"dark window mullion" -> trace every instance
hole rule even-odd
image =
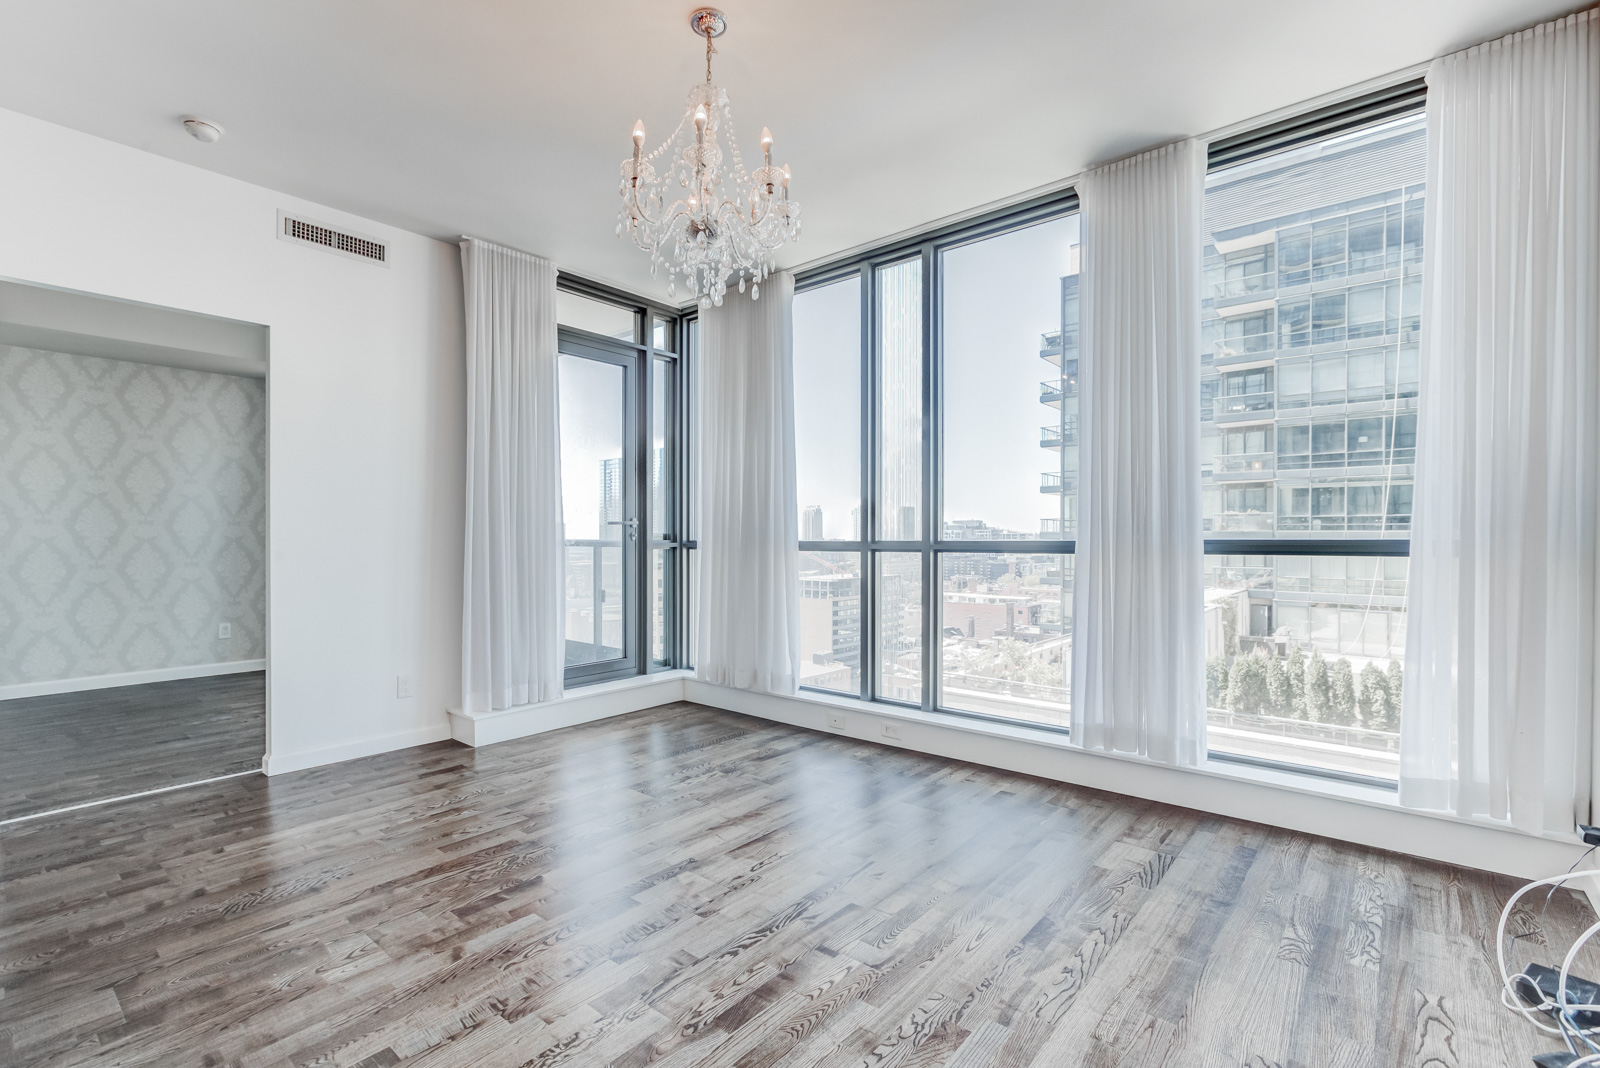
[[[860,435],[860,503],[858,536],[862,542],[860,654],[861,671],[860,696],[869,701],[876,697],[877,647],[876,602],[876,557],[869,544],[876,531],[877,467],[877,354],[876,331],[877,301],[875,272],[865,265],[857,265],[857,274],[861,291],[860,310],[860,400],[861,412]]]
[[[942,475],[942,332],[939,253],[931,241],[922,249],[923,263],[922,323],[924,356],[922,412],[923,422],[923,474],[924,520],[922,527],[923,548],[922,636],[923,711],[932,711],[938,703],[938,679],[942,669],[942,643],[940,639],[941,589],[938,558],[933,549],[943,530]]]
[[[1346,540],[1328,539],[1265,538],[1261,539],[1205,539],[1204,555],[1313,556],[1368,557],[1409,557],[1410,539],[1356,539]]]

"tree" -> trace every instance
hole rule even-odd
[[[1283,660],[1277,657],[1269,657],[1266,666],[1266,681],[1271,715],[1282,717],[1289,717],[1293,715],[1289,682]]]
[[[1388,688],[1394,725],[1393,729],[1398,731],[1402,705],[1403,679],[1403,668],[1399,661],[1391,660],[1388,667]]]
[[[1258,654],[1236,656],[1230,675],[1228,697],[1228,707],[1232,712],[1254,715],[1267,715],[1270,702],[1267,683],[1266,659]]]
[[[1214,709],[1225,708],[1229,678],[1229,670],[1225,656],[1208,658],[1206,665],[1207,707]]]
[[[1342,726],[1355,726],[1357,722],[1357,699],[1353,669],[1348,659],[1341,657],[1329,663],[1330,706],[1329,713],[1329,722]]]
[[[1306,671],[1305,690],[1305,700],[1306,718],[1313,722],[1322,723],[1328,722],[1331,711],[1331,689],[1327,662],[1322,656],[1319,650],[1313,648]]]
[[[1306,703],[1306,675],[1305,662],[1297,647],[1290,650],[1285,672],[1288,701],[1285,714],[1291,718],[1303,720],[1308,718]]]
[[[1391,731],[1393,722],[1388,677],[1375,661],[1369,661],[1360,673],[1360,690],[1358,709],[1362,726],[1374,730]]]
[[[1223,627],[1223,643],[1225,655],[1235,655],[1239,654],[1237,610],[1234,600],[1230,598],[1220,605],[1221,616]]]
[[[1062,687],[1064,683],[1064,671],[1061,663],[1053,663],[1034,657],[1032,648],[1027,642],[1002,637],[969,661],[966,671],[971,675],[992,679],[1038,686]]]

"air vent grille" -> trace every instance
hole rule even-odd
[[[281,239],[312,245],[336,253],[385,265],[389,264],[387,245],[360,235],[338,230],[306,219],[279,212],[279,235]]]

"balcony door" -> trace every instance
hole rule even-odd
[[[639,488],[641,449],[637,401],[640,385],[640,354],[630,346],[606,344],[603,340],[561,337],[558,361],[566,563],[565,584],[565,665],[569,683],[637,672],[639,655],[638,584],[641,558]]]

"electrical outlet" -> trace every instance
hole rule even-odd
[[[397,677],[397,684],[396,691],[398,699],[410,698],[414,696],[414,683],[413,676],[408,674],[404,674]]]
[[[845,716],[841,713],[827,713],[827,727],[831,730],[835,730],[842,731],[846,729],[846,721]]]
[[[885,738],[899,740],[901,736],[900,728],[897,724],[889,723],[882,724],[882,733]]]
[[[231,638],[231,624],[227,623],[220,623],[218,629],[218,639],[222,640]]]

